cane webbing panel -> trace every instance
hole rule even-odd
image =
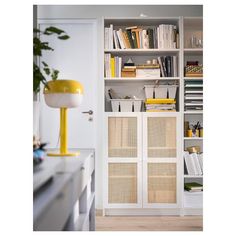
[[[137,157],[137,118],[135,117],[109,117],[108,120],[108,156],[111,157]]]
[[[174,163],[148,163],[148,203],[176,203],[176,164]]]
[[[113,164],[109,164],[109,168],[108,172],[109,176],[108,181],[108,202],[111,203],[137,203],[137,164],[135,163],[111,163]]]
[[[147,123],[148,135],[147,140],[148,138],[148,156],[149,158],[156,157],[176,157],[176,118],[174,117],[148,117]]]

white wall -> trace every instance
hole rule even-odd
[[[84,5],[38,5],[38,19],[55,19],[90,18],[97,18],[98,28],[98,40],[97,44],[98,46],[97,50],[98,60],[98,77],[97,75],[98,82],[98,94],[103,92],[103,84],[102,82],[103,74],[102,61],[103,63],[102,40],[102,17],[137,17],[142,13],[150,17],[160,17],[195,16],[203,16],[203,9],[202,5],[131,5],[124,5],[126,6],[118,5],[92,5],[88,6]],[[96,208],[102,208],[103,196],[103,181],[102,177],[103,171],[103,159],[102,140],[104,129],[101,124],[103,124],[103,114],[104,108],[103,97],[102,95],[98,97],[97,103],[98,109],[98,117],[97,124],[99,124],[97,128],[98,136],[97,144],[96,163]],[[99,83],[100,79],[101,83]]]

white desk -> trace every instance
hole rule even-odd
[[[34,208],[33,217],[34,231],[56,231],[67,230],[71,231],[78,230],[95,230],[95,158],[93,149],[80,150],[80,155],[77,157],[45,157],[48,158],[56,158],[61,160],[60,168],[57,168],[56,173],[51,181],[39,189],[34,193],[33,210]]]

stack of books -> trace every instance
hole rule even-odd
[[[105,27],[105,49],[109,50],[112,49],[150,49],[155,48],[166,49],[164,48],[172,49],[179,48],[179,35],[176,25],[166,24],[160,24],[159,26],[141,27],[135,26],[127,27],[122,29],[120,28],[115,30],[111,23],[109,27]]]
[[[173,99],[146,99],[145,104],[146,108],[146,112],[152,112],[169,111],[176,111],[176,101]]]
[[[185,111],[188,111],[193,110],[191,111],[199,110],[203,110],[203,81],[201,80],[193,80],[189,81],[185,81]]]
[[[191,182],[189,183],[185,183],[184,186],[185,190],[189,192],[199,192],[203,191],[203,185],[196,182]]]
[[[117,56],[113,57],[110,53],[106,53],[108,54],[105,54],[105,63],[104,61],[105,67],[105,77],[121,77],[122,58]]]
[[[161,77],[177,77],[178,75],[178,67],[177,56],[160,56],[156,59],[158,59],[158,63],[160,64],[161,72]]]
[[[191,153],[191,154],[187,151],[185,151],[184,154],[184,170],[185,174],[195,176],[202,176],[203,174],[203,153]]]

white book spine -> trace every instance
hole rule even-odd
[[[125,49],[125,45],[123,41],[123,38],[122,31],[120,28],[117,32],[117,34],[121,48],[121,49]]]
[[[188,175],[195,175],[195,173],[190,159],[189,152],[185,151],[184,154],[184,158],[186,165],[188,173]]]
[[[113,30],[113,37],[115,45],[115,48],[118,49],[119,49],[118,41],[117,37],[116,32],[117,31]]]
[[[121,77],[121,73],[122,63],[122,59],[123,58],[119,57],[119,72],[118,77]]]
[[[113,49],[113,26],[114,25],[110,24],[109,33],[109,49]]]
[[[193,153],[191,154],[194,161],[197,172],[197,175],[202,175],[202,173],[201,169],[197,155],[197,153]]]

